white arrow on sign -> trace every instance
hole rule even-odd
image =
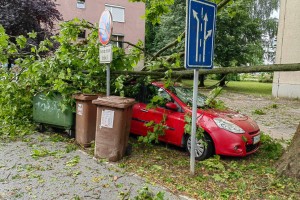
[[[200,22],[198,17],[198,13],[194,10],[193,11],[193,15],[197,22],[197,28],[196,43],[196,62],[198,62],[198,55],[199,53],[198,54],[199,49],[198,51],[199,45],[199,26]]]
[[[210,30],[206,32],[208,19],[207,13],[206,13],[203,20],[204,20],[204,38],[203,53],[203,62],[205,62],[205,58],[206,54],[205,55],[206,47],[206,41],[212,34],[212,30]]]

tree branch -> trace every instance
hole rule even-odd
[[[172,42],[168,44],[164,47],[161,49],[155,54],[154,55],[151,59],[150,61],[153,61],[154,60],[159,56],[165,51],[170,48],[177,45],[179,42],[179,40],[177,39]],[[184,32],[180,34],[179,38],[185,38],[185,30]]]
[[[120,42],[126,44],[127,44],[136,48],[144,52],[145,54],[145,49],[134,44],[130,42],[126,41],[110,40],[114,42]]]
[[[228,4],[231,0],[224,0],[218,4],[217,7],[217,11],[219,12],[224,6]]]

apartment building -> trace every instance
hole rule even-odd
[[[277,42],[276,59],[275,63],[279,64],[300,63],[300,14],[299,10],[300,6],[300,0],[281,0],[280,9],[279,27],[278,30]],[[274,97],[279,97],[300,98],[300,72],[298,71],[296,72],[275,72],[274,75],[273,82],[272,93]]]
[[[140,40],[144,42],[145,34],[145,20],[141,18],[145,13],[145,3],[133,3],[126,0],[56,0],[57,8],[63,16],[64,21],[70,20],[76,17],[80,19],[84,19],[94,24],[98,23],[102,12],[106,9],[110,10],[112,14],[113,20],[113,36],[114,40],[121,41],[127,41],[136,44]],[[119,47],[126,48],[127,46],[120,42],[116,43]],[[86,37],[86,33],[84,31],[82,37]]]

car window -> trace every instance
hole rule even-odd
[[[173,102],[172,98],[171,97],[164,89],[160,88],[158,88],[158,92],[157,95],[161,97],[168,102]]]
[[[172,88],[174,95],[175,93],[177,97],[186,104],[190,106],[192,106],[193,97],[193,93],[192,88],[188,88],[177,86]],[[201,94],[198,94],[197,101],[197,107],[205,107],[205,102],[207,98],[207,97]]]
[[[143,93],[143,103],[147,103],[145,104],[151,103],[151,100],[156,97],[161,97],[161,101],[159,102],[159,106],[166,106],[164,105],[168,102],[173,102],[173,100],[169,94],[163,89],[155,86],[153,85],[149,85],[145,87]]]

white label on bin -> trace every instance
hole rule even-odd
[[[114,118],[114,111],[110,110],[102,110],[101,121],[100,128],[103,127],[109,128],[113,128]]]
[[[83,104],[78,104],[77,109],[77,114],[82,116],[83,114]]]

